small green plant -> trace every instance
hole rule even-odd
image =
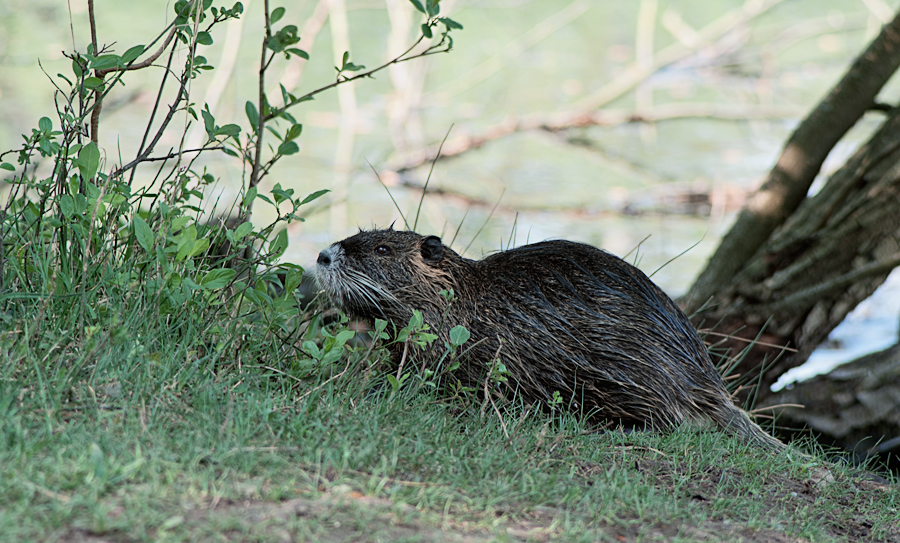
[[[427,29],[404,53],[368,71],[345,54],[336,81],[299,96],[280,86],[280,103],[264,93],[266,72],[276,60],[306,61],[310,55],[299,47],[298,26],[284,23],[287,10],[263,4],[264,30],[259,77],[260,94],[244,106],[249,129],[235,123],[219,123],[206,104],[201,107],[191,101],[188,84],[213,68],[200,52],[211,44],[221,23],[243,16],[244,6],[239,2],[229,8],[214,6],[212,0],[180,0],[174,4],[175,19],[147,45],[131,45],[121,55],[110,47],[99,48],[94,24],[87,50],[68,53],[72,72],[56,77],[58,121],[43,116],[19,148],[0,153],[0,171],[11,172],[6,202],[0,210],[0,315],[16,321],[36,312],[45,320],[75,322],[67,341],[96,343],[102,329],[112,336],[112,321],[130,308],[144,313],[143,326],[169,327],[176,342],[185,321],[197,323],[208,332],[197,356],[213,350],[240,367],[241,359],[266,344],[280,354],[269,365],[291,367],[300,372],[313,362],[324,366],[339,359],[351,332],[342,330],[323,338],[321,348],[302,336],[295,290],[302,280],[303,268],[279,260],[288,246],[287,224],[303,220],[301,208],[329,192],[325,189],[301,196],[277,183],[266,195],[257,186],[281,158],[296,153],[303,128],[290,110],[337,86],[370,77],[390,65],[451,50],[450,31],[462,27],[438,13],[437,1],[421,7]],[[167,114],[159,120],[154,107],[134,158],[114,163],[100,142],[102,104],[133,72],[164,60],[160,89],[173,80],[177,91],[166,107],[161,89],[156,102]],[[203,218],[202,203],[215,177],[195,164],[198,156],[217,151],[242,161],[245,174],[242,196],[226,211],[238,217],[233,223],[217,224]],[[187,128],[201,122],[207,139],[199,148],[156,152],[166,131]],[[277,216],[270,224],[256,228],[249,219],[256,201],[272,206]],[[153,183],[139,187],[134,181],[139,169],[153,163],[162,164]],[[42,342],[40,318],[32,334],[13,339],[14,347],[22,341]],[[439,23],[446,29],[434,43],[420,47]],[[256,330],[249,350],[245,326]],[[176,68],[179,50],[184,55],[181,69]],[[130,330],[132,337],[153,335]],[[94,21],[93,2],[88,16]],[[186,123],[172,122],[180,115]]]

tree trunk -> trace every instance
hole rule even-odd
[[[768,394],[769,387],[785,371],[802,363],[858,303],[868,297],[900,262],[900,113],[894,111],[872,138],[833,176],[819,193],[805,200],[788,221],[772,235],[766,243],[716,297],[719,305],[703,315],[707,322],[717,322],[716,331],[734,335],[724,343],[734,348],[738,337],[753,340],[761,330],[765,333],[765,343],[775,345],[752,349],[736,363],[734,372],[754,379],[744,392],[761,398]],[[779,346],[787,346],[795,351],[782,351]],[[762,373],[758,367],[765,361]]]
[[[900,65],[900,11],[856,60],[841,80],[799,126],[787,142],[781,155],[759,190],[749,199],[733,227],[725,237],[687,296],[688,310],[692,312],[698,309],[730,283],[732,278],[757,252],[804,200],[824,161],[834,146],[875,103],[876,95]]]
[[[880,128],[813,197],[806,194],[829,150],[866,110],[875,105],[875,95],[900,64],[900,13],[856,61],[845,76],[795,132],[763,186],[749,202],[689,294],[686,304],[696,321],[727,337],[718,346],[730,354],[729,371],[742,376],[739,398],[760,400],[771,394],[770,387],[783,372],[802,363],[855,306],[873,292],[900,262],[900,111],[892,110]],[[700,304],[712,309],[697,312]],[[746,350],[747,341],[759,340]]]
[[[794,385],[768,398],[763,407],[780,405],[778,427],[791,432],[811,430],[820,442],[850,450],[858,460],[866,460],[875,455],[893,469],[900,469],[900,343],[886,350],[871,354],[841,366],[827,374]]]

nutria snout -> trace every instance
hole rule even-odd
[[[317,280],[332,302],[351,317],[372,321],[376,318],[392,321],[398,328],[407,325],[415,309],[420,311],[429,327],[444,336],[456,325],[464,325],[471,334],[471,346],[454,376],[471,387],[480,384],[497,353],[509,372],[511,389],[526,401],[550,401],[558,392],[565,404],[597,421],[614,421],[669,430],[687,421],[713,421],[718,426],[766,448],[780,448],[784,445],[767,434],[734,405],[700,337],[680,308],[639,269],[604,251],[588,245],[562,240],[541,242],[493,254],[479,261],[463,258],[442,243],[439,237],[389,229],[362,232],[323,249],[317,260]],[[452,290],[456,298],[450,301],[446,293]]]

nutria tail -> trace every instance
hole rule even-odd
[[[750,443],[772,451],[779,451],[785,449],[786,445],[774,437],[765,432],[762,428],[752,421],[748,415],[742,410],[735,407],[730,411],[730,418],[722,425],[728,432],[741,437]]]

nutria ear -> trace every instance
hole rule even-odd
[[[425,238],[422,243],[421,248],[421,254],[424,261],[432,264],[436,264],[441,260],[443,253],[443,246],[440,238],[432,235]]]

